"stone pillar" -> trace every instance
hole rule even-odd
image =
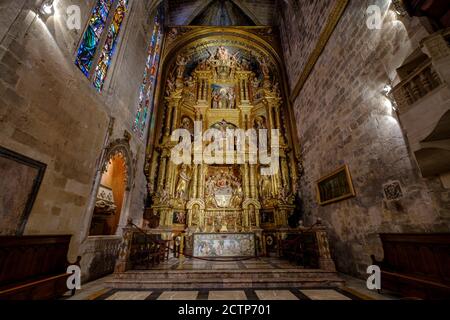
[[[130,269],[130,262],[129,260],[131,249],[133,234],[134,230],[130,227],[127,227],[123,228],[122,244],[120,246],[118,257],[116,261],[115,269],[115,273],[122,273]]]

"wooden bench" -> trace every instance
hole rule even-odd
[[[450,299],[450,233],[444,233],[442,234],[380,234],[384,252],[384,257],[383,261],[377,261],[373,255],[371,256],[374,265],[380,266],[381,270],[381,288],[395,292],[406,298],[433,299]]]
[[[70,274],[66,273],[68,265],[67,258],[71,235],[57,235],[55,236],[0,236],[0,300],[47,300],[54,299],[61,296],[68,291],[66,282]],[[79,265],[80,256],[75,264]]]

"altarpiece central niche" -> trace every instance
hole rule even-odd
[[[163,73],[165,78],[161,90],[164,96],[161,103],[153,152],[148,160],[148,175],[151,204],[148,215],[157,219],[154,230],[170,239],[181,234],[185,239],[186,252],[199,256],[252,256],[256,251],[271,251],[264,238],[279,238],[282,232],[289,232],[288,219],[295,209],[295,197],[297,193],[298,173],[297,161],[292,142],[292,136],[283,91],[282,69],[269,51],[245,38],[234,36],[226,37],[210,36],[189,42],[180,49],[175,49],[181,33],[173,29],[171,39],[165,49],[166,56]],[[196,163],[176,165],[171,159],[171,151],[178,142],[171,139],[173,131],[180,128],[188,130],[193,141],[195,128],[200,123],[203,131],[212,128],[224,133],[229,129],[268,129],[269,141],[271,129],[279,129],[279,154],[276,174],[263,175],[261,170],[268,165],[246,161],[242,163],[231,163],[224,161],[218,164]],[[202,142],[204,151],[213,140]],[[245,155],[248,160],[252,151],[246,148]],[[197,149],[192,147],[192,160],[196,155]]]

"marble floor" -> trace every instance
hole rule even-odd
[[[81,289],[73,296],[66,296],[65,299],[72,300],[187,300],[381,300],[390,299],[394,297],[368,290],[363,280],[340,274],[345,281],[345,287],[327,288],[304,288],[300,287],[276,288],[220,289],[214,288],[188,289],[113,289],[106,283],[114,277],[111,275],[83,285]],[[286,261],[274,258],[256,258],[248,260],[234,261],[212,261],[194,260],[185,258],[179,259],[172,258],[153,269],[158,270],[254,270],[254,272],[269,270],[301,268]]]
[[[360,298],[349,293],[339,288],[332,289],[328,288],[320,289],[295,289],[291,288],[285,289],[256,289],[234,290],[203,289],[199,290],[171,290],[167,291],[163,290],[119,290],[115,289],[103,290],[84,297],[80,300],[177,300],[181,301],[204,300],[228,300],[245,301],[249,300],[253,301],[260,300],[360,300]],[[76,300],[81,297],[75,296],[68,299]]]

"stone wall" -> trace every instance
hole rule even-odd
[[[289,85],[293,88],[307,62],[309,56],[312,52],[327,21],[328,17],[334,6],[334,2],[326,0],[304,1],[294,0],[280,2],[280,8],[279,23],[282,42],[284,46],[284,52],[286,69],[291,71],[288,74]]]
[[[340,271],[357,275],[365,274],[367,266],[371,264],[370,254],[376,254],[380,259],[383,254],[378,234],[384,232],[448,232],[450,221],[450,190],[444,188],[438,179],[423,179],[409,151],[397,117],[389,101],[381,92],[386,84],[397,81],[395,71],[412,51],[419,47],[419,42],[427,33],[418,20],[407,17],[397,20],[394,13],[386,11],[388,0],[373,1],[351,1],[319,60],[293,106],[302,148],[305,171],[301,186],[301,192],[305,205],[307,223],[311,223],[320,217],[329,230],[332,253]],[[349,165],[357,197],[322,207],[317,204],[315,188],[317,180],[343,165]],[[381,30],[369,30],[366,25],[366,9],[373,4],[378,4],[383,10],[384,23]],[[399,181],[403,189],[403,197],[395,201],[386,201],[383,196],[383,185],[392,181]],[[294,55],[286,54],[287,71],[292,64],[304,65],[304,54]],[[296,79],[299,75],[294,72],[290,77]],[[321,16],[321,11],[316,11],[315,16]],[[314,21],[318,18],[312,16],[308,18]],[[287,44],[284,52],[288,52]]]
[[[55,14],[47,19],[36,17],[35,0],[20,1],[0,1],[0,145],[19,153],[47,164],[47,171],[26,227],[25,234],[70,234],[74,236],[71,244],[69,258],[73,259],[83,252],[83,244],[87,238],[92,211],[88,204],[97,191],[92,189],[97,169],[103,164],[99,160],[104,147],[116,139],[124,138],[125,130],[132,134],[129,144],[133,158],[134,168],[127,206],[122,212],[138,222],[142,220],[146,186],[143,170],[146,143],[132,133],[132,125],[137,107],[139,88],[143,76],[147,48],[152,30],[154,1],[130,1],[131,9],[121,31],[119,44],[102,93],[96,92],[91,83],[74,64],[77,48],[95,1],[67,0],[55,1]],[[70,5],[79,5],[82,17],[81,30],[69,30],[65,23],[66,9]],[[108,129],[111,118],[115,118],[112,135],[108,137]],[[82,265],[88,271],[90,262],[85,260]]]

